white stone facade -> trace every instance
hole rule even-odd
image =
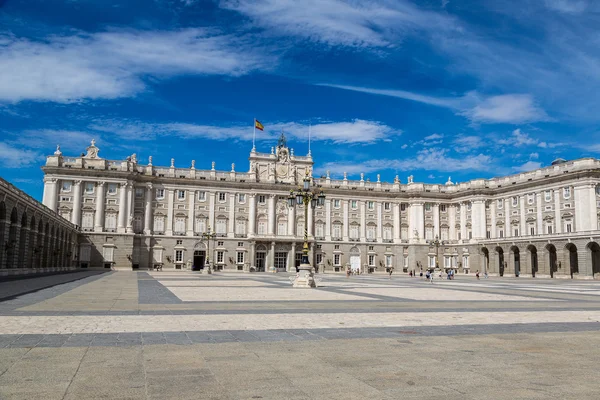
[[[194,160],[190,168],[164,167],[139,164],[135,154],[123,162],[99,158],[99,149],[92,143],[83,157],[65,157],[58,151],[47,159],[45,170],[44,204],[81,228],[88,240],[82,246],[91,246],[90,259],[80,261],[96,267],[145,268],[163,264],[165,268],[183,269],[203,263],[209,244],[202,236],[210,226],[217,236],[210,243],[210,257],[217,267],[230,270],[268,270],[273,267],[290,270],[299,262],[305,217],[307,221],[312,263],[327,271],[343,271],[349,267],[364,271],[382,271],[391,265],[398,271],[434,267],[455,268],[462,272],[487,271],[491,274],[589,278],[600,275],[600,160],[587,158],[561,163],[533,171],[489,180],[479,179],[461,183],[427,184],[413,182],[412,176],[403,184],[398,177],[391,183],[364,179],[333,179],[328,175],[318,178],[312,176],[313,161],[311,156],[298,156],[282,140],[270,153],[250,152],[248,172],[216,170],[214,161],[210,170],[196,169]],[[287,207],[288,191],[299,188],[305,176],[309,176],[315,189],[324,191],[327,197],[324,207],[310,208],[307,216],[302,207]]]

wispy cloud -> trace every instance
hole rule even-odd
[[[507,146],[515,147],[534,146],[541,148],[553,148],[562,144],[560,143],[549,143],[530,136],[528,133],[522,132],[520,128],[515,129],[509,137],[499,139],[495,142],[500,145]]]
[[[492,159],[489,155],[481,154],[476,154],[457,157],[451,155],[449,150],[440,148],[428,148],[420,150],[414,157],[399,159],[380,159],[370,160],[363,162],[327,162],[314,170],[318,173],[323,173],[328,170],[335,171],[339,174],[346,172],[351,175],[355,175],[361,173],[369,173],[387,170],[404,171],[417,170],[446,172],[467,171],[488,171],[493,170]]]
[[[460,29],[453,17],[444,14],[432,12],[419,8],[407,1],[397,0],[393,2],[382,0],[369,0],[360,2],[349,0],[223,0],[220,4],[222,8],[236,11],[250,18],[255,25],[263,28],[268,32],[300,38],[329,45],[338,45],[358,48],[396,46],[406,34],[432,30],[432,29],[448,31]]]
[[[518,166],[513,167],[512,170],[516,172],[522,172],[529,171],[541,168],[542,166],[541,162],[533,161],[528,161],[523,164]]]
[[[134,95],[146,89],[144,77],[148,75],[163,78],[184,74],[240,76],[257,70],[270,70],[278,60],[248,38],[219,34],[209,30],[189,28],[176,31],[109,31],[91,34],[82,32],[72,36],[53,36],[40,40],[23,39],[10,35],[0,36],[0,91],[0,102],[17,102],[25,100],[69,102],[85,99],[111,99]]]
[[[0,141],[0,165],[4,168],[20,168],[30,166],[35,164],[39,164],[43,157],[40,153],[26,149],[10,145]]]
[[[544,0],[546,6],[551,9],[562,12],[567,13],[573,14],[577,14],[585,11],[589,4],[587,0]]]
[[[510,94],[485,97],[475,92],[470,92],[460,97],[441,97],[431,96],[400,90],[388,90],[344,85],[320,84],[325,86],[377,95],[390,96],[454,110],[457,114],[467,117],[472,123],[511,123],[515,124],[529,122],[550,120],[548,116],[535,102],[532,96],[527,94]]]

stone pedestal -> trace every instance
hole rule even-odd
[[[316,283],[314,279],[314,276],[312,272],[312,268],[310,264],[301,264],[299,267],[299,271],[293,283],[293,288],[316,288]]]

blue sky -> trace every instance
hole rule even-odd
[[[330,169],[333,176],[359,177],[361,171],[373,181],[380,172],[382,181],[392,181],[397,173],[403,183],[411,173],[417,181],[438,183],[504,175],[548,165],[555,158],[597,157],[600,152],[600,2],[593,0],[420,0],[301,0],[0,0],[0,175],[40,200],[43,188],[41,166],[59,143],[64,155],[79,155],[94,137],[104,159],[123,159],[134,152],[144,164],[151,155],[155,165],[168,165],[173,156],[177,167],[188,167],[194,158],[197,168],[210,168],[211,161],[217,161],[217,169],[247,170],[254,116],[266,126],[257,136],[257,150],[268,152],[282,128],[298,156],[307,153],[308,125],[312,125],[312,152],[317,176]]]

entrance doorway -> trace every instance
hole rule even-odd
[[[566,248],[569,252],[569,257],[570,273],[571,279],[575,273],[579,274],[577,247],[572,243],[566,244]]]
[[[520,252],[518,247],[514,246],[512,248],[511,246],[511,251],[513,254],[515,277],[519,277],[520,273]]]
[[[554,278],[554,275],[558,270],[557,254],[556,249],[554,245],[550,244],[546,246],[546,250],[548,251],[549,258],[548,256],[550,274],[551,278]]]
[[[486,274],[489,268],[489,251],[486,247],[482,248],[483,260],[483,272]]]
[[[299,266],[301,265],[302,256],[302,253],[300,252],[296,252],[295,255],[294,264],[296,272],[300,271],[299,270]]]
[[[361,268],[360,263],[360,256],[358,255],[351,255],[350,258],[350,266],[353,273],[360,273]]]
[[[192,270],[195,271],[203,270],[205,265],[206,257],[206,252],[203,250],[198,250],[194,251],[194,256]]]
[[[257,272],[265,272],[265,270],[266,252],[262,251],[260,251],[256,253],[256,263],[255,267]]]
[[[599,246],[597,242],[592,242],[588,244],[588,248],[591,253],[592,269],[592,273],[594,278],[598,278],[597,274],[600,274],[600,244]]]
[[[504,273],[505,262],[504,259],[504,253],[502,248],[497,246],[496,251],[498,255],[498,266],[499,276],[502,277]]]
[[[536,273],[538,270],[538,259],[537,250],[535,246],[531,245],[526,248],[529,250],[531,259],[530,258],[531,263],[531,267],[532,277],[535,277]]]

